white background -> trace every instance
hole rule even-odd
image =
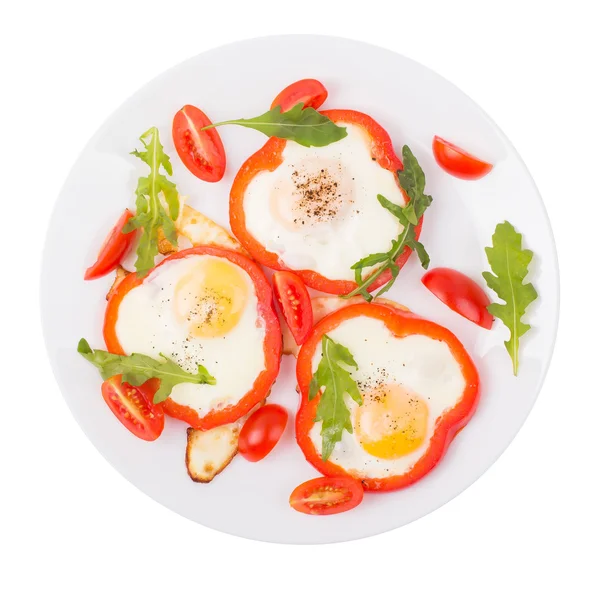
[[[558,586],[597,587],[600,581],[597,565],[600,487],[598,345],[598,255],[600,93],[598,88],[600,44],[590,1],[409,1],[346,3],[304,0],[300,3],[258,1],[221,3],[106,0],[94,3],[59,1],[14,3],[2,14],[0,140],[2,227],[0,241],[5,253],[2,283],[3,415],[1,427],[0,586],[13,588],[45,586],[56,581],[63,587],[151,587],[255,585],[265,587],[399,586],[480,588]],[[85,438],[66,408],[46,360],[39,322],[38,279],[45,229],[55,199],[74,159],[95,129],[126,98],[152,77],[193,54],[240,38],[281,33],[320,33],[351,37],[385,46],[415,59],[453,81],[479,103],[504,130],[527,163],[545,201],[554,228],[561,268],[562,303],[558,342],[546,383],[532,414],[513,444],[481,480],[444,508],[400,530],[367,540],[327,546],[280,546],[247,541],[202,528],[171,513],[137,491],[110,467]]]

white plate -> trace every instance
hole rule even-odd
[[[225,46],[190,59],[153,80],[118,109],[91,139],[73,168],[56,205],[47,238],[42,277],[42,315],[47,346],[56,377],[72,413],[95,446],[119,472],[146,494],[178,513],[207,526],[244,537],[283,543],[321,543],[365,537],[404,525],[443,505],[473,483],[504,451],[525,420],[537,396],[550,360],[557,329],[559,286],[555,247],[545,208],[528,171],[509,141],[481,109],[452,84],[419,64],[387,50],[349,40],[316,36],[287,36],[256,39]],[[432,266],[451,266],[478,279],[487,266],[484,252],[497,223],[507,219],[524,235],[525,245],[536,252],[530,276],[540,295],[525,317],[534,327],[522,340],[520,374],[513,378],[510,361],[502,343],[508,330],[498,321],[491,332],[480,328],[449,310],[423,287],[419,280],[423,272],[413,255],[390,294],[421,315],[447,326],[461,339],[479,367],[482,383],[481,401],[474,418],[452,444],[445,458],[429,475],[408,489],[388,494],[368,494],[360,508],[332,517],[311,517],[297,513],[288,506],[289,493],[302,481],[320,475],[306,462],[294,442],[291,419],[283,441],[270,456],[256,464],[238,458],[208,486],[194,483],[188,478],[184,463],[186,425],[168,418],[163,436],[153,444],[138,440],[119,424],[101,399],[98,372],[76,354],[76,344],[84,336],[94,346],[103,347],[101,326],[109,277],[88,284],[82,280],[84,269],[91,263],[104,236],[125,206],[133,206],[133,192],[141,167],[128,153],[139,146],[137,139],[149,126],[158,125],[163,143],[174,164],[174,179],[181,193],[190,196],[189,204],[227,225],[228,191],[239,165],[266,141],[260,133],[237,127],[222,127],[220,132],[227,150],[228,164],[226,176],[218,185],[200,182],[179,163],[172,144],[170,131],[173,114],[186,102],[200,106],[215,121],[256,115],[266,111],[276,93],[292,81],[306,77],[319,78],[330,91],[326,108],[351,108],[369,113],[392,135],[398,153],[404,143],[410,145],[426,172],[428,191],[435,199],[426,216],[422,239],[432,257]],[[430,142],[436,133],[495,163],[493,172],[480,181],[466,182],[450,177],[435,165]],[[295,413],[297,402],[292,358],[285,358],[271,398]]]

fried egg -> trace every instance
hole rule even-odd
[[[293,270],[311,270],[331,280],[354,280],[354,273],[351,267],[356,261],[372,253],[387,251],[401,230],[400,222],[378,203],[377,194],[384,194],[390,201],[403,206],[406,198],[398,185],[395,173],[380,166],[372,155],[371,140],[361,126],[344,123],[348,134],[344,139],[323,147],[304,147],[292,141],[287,142],[282,153],[282,163],[272,171],[262,171],[252,179],[246,189],[243,203],[246,229],[268,252],[275,253],[287,267]]]
[[[219,411],[237,403],[251,390],[256,379],[265,368],[265,322],[259,311],[259,301],[255,283],[245,270],[225,257],[203,254],[168,259],[154,270],[141,284],[127,292],[119,305],[116,332],[120,344],[126,354],[137,352],[156,357],[163,354],[171,358],[187,371],[194,373],[198,364],[203,365],[216,380],[216,385],[186,383],[174,385],[170,398],[174,403],[188,408],[201,417],[212,411]]]
[[[343,322],[327,334],[335,341],[347,347],[358,365],[358,370],[352,375],[358,385],[363,401],[361,406],[345,394],[345,402],[351,414],[352,432],[344,431],[341,442],[336,444],[329,460],[356,478],[371,479],[387,478],[408,473],[428,450],[439,419],[447,411],[459,403],[464,393],[466,382],[459,364],[445,342],[420,334],[396,337],[380,319],[364,316],[357,316]],[[310,431],[309,437],[320,455],[322,447],[321,422],[316,422]],[[319,347],[312,360],[313,372],[317,370],[322,355]]]

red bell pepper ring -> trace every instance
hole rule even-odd
[[[353,476],[341,466],[329,460],[324,461],[311,439],[310,433],[314,425],[320,394],[309,400],[309,388],[313,373],[313,357],[324,335],[333,330],[345,321],[363,316],[379,319],[397,338],[419,334],[447,344],[454,358],[458,363],[465,381],[464,391],[458,403],[444,412],[437,421],[426,451],[409,470],[402,474],[383,478],[359,477],[366,491],[389,491],[403,488],[416,482],[430,472],[441,460],[454,437],[467,423],[474,413],[479,397],[479,378],[475,365],[458,339],[446,328],[412,314],[374,303],[363,303],[343,308],[329,315],[318,323],[301,349],[297,360],[297,381],[301,397],[300,406],[296,419],[296,439],[306,459],[324,476]]]
[[[323,292],[340,295],[348,294],[358,286],[355,281],[330,279],[312,270],[291,269],[286,266],[276,253],[270,251],[248,231],[245,220],[244,203],[245,193],[252,180],[261,172],[274,170],[283,163],[282,153],[288,140],[277,138],[272,138],[243,164],[235,178],[230,193],[230,223],[233,232],[242,245],[257,262],[276,270],[289,270],[297,274],[307,286]],[[371,156],[383,168],[395,173],[403,168],[402,162],[394,152],[392,141],[388,133],[370,116],[354,110],[324,110],[320,113],[330,118],[334,123],[342,125],[346,123],[361,127],[371,139]],[[391,272],[387,269],[370,286],[368,290],[373,291],[385,284],[391,279]],[[413,252],[407,247],[397,260],[397,266],[401,269]],[[415,229],[415,237],[419,238],[422,226],[422,217]]]

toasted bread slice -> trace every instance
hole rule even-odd
[[[240,430],[247,419],[256,409],[265,404],[263,400],[236,422],[204,431],[187,428],[186,466],[190,477],[196,482],[208,483],[230,463],[237,453],[238,449],[238,442]]]
[[[210,245],[233,250],[243,254],[248,255],[238,242],[222,227],[198,211],[189,206],[184,204],[181,209],[176,225],[180,245],[173,245],[165,236],[161,227],[158,231],[158,248],[161,255],[168,255],[185,248],[206,245]],[[135,271],[136,247],[134,246],[131,251],[122,262],[121,270],[127,273]],[[107,295],[107,299],[117,284],[117,280]],[[185,202],[186,197],[180,197],[181,203]],[[161,261],[161,257],[157,256],[156,262]],[[119,269],[116,276],[119,277]]]
[[[206,216],[187,205],[184,205],[176,223],[176,228],[178,232],[190,241],[193,246],[210,245],[230,249],[246,255],[247,254],[238,241],[231,236],[225,229]]]
[[[110,297],[119,285],[123,280],[130,272],[122,267],[123,266],[118,266],[116,270],[115,278],[113,283],[110,288],[106,296],[106,300],[109,300]]]
[[[236,422],[204,431],[187,428],[186,466],[189,475],[194,482],[208,483],[229,464],[238,451],[238,440],[241,423]]]
[[[327,315],[342,308],[347,306],[365,302],[362,296],[356,296],[349,299],[345,299],[335,296],[322,296],[312,298],[311,302],[313,310],[313,319],[314,325]],[[280,316],[280,320],[283,338],[283,353],[297,357],[299,347],[296,343],[284,319]],[[377,298],[376,303],[407,311],[408,308],[394,301],[383,298]]]
[[[178,246],[171,243],[166,237],[161,226],[158,230],[158,249],[160,254],[164,255],[168,255],[174,253],[178,251]]]

